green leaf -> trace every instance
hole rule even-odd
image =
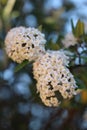
[[[84,40],[86,43],[87,45],[87,34],[84,35]]]
[[[29,63],[29,61],[25,60],[27,61],[24,61],[15,68],[14,72],[17,72]]]
[[[59,44],[51,42],[53,41],[51,40],[49,41],[48,41],[46,45],[46,49],[55,50],[59,50],[60,48]]]
[[[76,80],[77,85],[79,89],[85,89],[86,87],[85,83],[77,77]]]
[[[79,20],[78,21],[75,28],[75,35],[76,37],[80,37],[80,36],[84,35],[84,23]]]
[[[72,30],[73,34],[75,34],[75,29],[74,24],[72,19],[71,18],[71,22]]]
[[[39,25],[38,28],[39,31],[42,32],[42,25]]]
[[[74,67],[72,71],[74,76],[83,82],[86,87],[87,87],[87,66],[86,66],[82,65],[84,66],[79,66],[75,68]],[[80,82],[79,81],[79,83],[80,83]]]
[[[83,62],[87,63],[87,57],[85,56],[81,56],[81,58],[85,61]],[[83,54],[85,54],[86,53],[87,55],[87,51],[84,51]]]

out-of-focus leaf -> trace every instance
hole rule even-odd
[[[62,13],[64,12],[65,8],[63,7],[57,10],[54,10],[52,11],[52,15],[45,18],[44,21],[46,24],[56,24],[57,23],[58,25],[58,20],[59,20]]]
[[[81,93],[81,101],[83,104],[87,104],[87,89],[84,89]]]
[[[11,18],[14,18],[19,16],[21,14],[17,11],[13,11],[11,14]]]
[[[61,40],[64,38],[60,33],[56,42],[56,45],[57,43],[59,47],[62,48],[63,48],[63,43],[62,45]]]
[[[87,34],[85,35],[84,36],[84,40],[87,45]]]
[[[42,25],[39,25],[38,28],[39,31],[42,32]]]
[[[14,72],[17,72],[27,65],[29,62],[30,61],[25,60],[27,61],[25,61],[20,64],[15,68]]]
[[[64,9],[66,8],[62,7],[61,8],[57,10],[53,10],[53,15],[52,13],[53,18],[57,20],[59,17],[60,19],[61,14],[66,10]]]
[[[72,30],[73,34],[75,34],[75,29],[74,24],[72,19],[71,18],[71,22]]]
[[[34,81],[29,85],[31,86],[29,86],[33,97],[32,100],[33,101],[37,103],[37,102],[41,104],[42,104],[42,102],[40,98],[39,93],[37,93],[36,84],[36,80],[32,80]]]
[[[78,21],[75,28],[75,35],[76,37],[80,37],[80,36],[84,35],[84,23],[79,20]]]
[[[78,78],[76,78],[76,82],[79,89],[85,89],[86,87],[83,81]]]
[[[49,41],[46,45],[46,49],[55,50],[59,50],[60,48],[60,46],[56,43],[51,42],[53,41]]]
[[[83,66],[79,67],[81,66],[73,68],[73,71],[72,69],[74,76],[75,74],[75,77],[79,78],[85,85],[87,88],[87,67],[83,67],[85,66],[81,67]]]
[[[81,58],[85,61],[83,62],[87,63],[87,56],[81,56]],[[83,52],[87,54],[87,51],[85,51]]]
[[[55,23],[55,19],[52,19],[54,18],[50,16],[46,18],[45,18],[44,22],[48,24],[54,24]]]
[[[7,3],[7,0],[0,0],[0,2],[3,6],[4,5]]]
[[[9,19],[9,17],[13,8],[16,1],[17,0],[8,0],[8,1],[3,11],[3,17],[5,20]]]

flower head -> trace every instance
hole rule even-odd
[[[76,90],[77,86],[74,79],[73,75],[71,74],[69,70],[66,66],[65,62],[65,60],[68,64],[67,57],[65,56],[66,58],[62,57],[65,55],[59,55],[61,54],[61,51],[53,52],[52,50],[52,53],[48,53],[48,52],[37,60],[36,61],[33,65],[33,69],[34,77],[37,81],[37,90],[40,94],[40,96],[45,105],[52,106],[58,106],[61,101],[61,98],[60,100],[56,97],[56,93],[57,91],[59,95],[60,94],[62,98],[66,99],[70,99],[74,95],[76,95]]]
[[[77,40],[73,34],[71,33],[67,33],[69,34],[66,34],[64,39],[62,40],[62,44],[63,44],[65,48],[67,48],[71,46],[73,46],[77,44]]]
[[[36,59],[36,57],[37,59],[39,55],[45,52],[45,50],[44,46],[46,42],[44,34],[43,34],[38,30],[34,28],[28,27],[30,28],[20,27],[16,27],[12,29],[8,32],[8,33],[5,39],[5,45],[7,54],[12,60],[17,62],[20,63],[25,60],[27,60],[31,61]]]

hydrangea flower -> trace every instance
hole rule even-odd
[[[48,51],[47,53],[42,56],[44,57],[40,57],[34,62],[33,67],[34,78],[37,80],[37,90],[40,94],[40,96],[45,105],[50,106],[58,106],[60,103],[62,99],[58,99],[56,96],[56,92],[58,92],[58,95],[62,96],[60,97],[64,99],[70,99],[74,95],[78,94],[76,92],[77,87],[78,88],[75,81],[73,76],[70,72],[68,68],[66,67],[68,63],[68,59],[67,56],[64,55],[63,52],[59,51],[50,51],[50,54]]]
[[[20,63],[25,60],[33,61],[33,60],[37,59],[39,55],[43,54],[45,52],[45,48],[44,46],[46,42],[44,34],[41,33],[38,29],[32,28],[31,27],[27,28],[20,26],[22,27],[16,27],[12,29],[8,32],[6,37],[5,40],[5,46],[7,54],[12,60],[18,63]]]
[[[77,44],[77,40],[73,34],[71,33],[67,33],[62,41],[62,45],[63,44],[65,48],[70,48],[68,47],[73,46]]]

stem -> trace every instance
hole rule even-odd
[[[81,53],[78,52],[78,48],[81,47],[78,43],[77,50],[77,52],[79,60],[79,65],[81,65]]]
[[[74,65],[69,67],[70,71],[71,70],[81,67],[87,67],[87,64],[81,65],[83,64],[78,64],[80,65]]]

